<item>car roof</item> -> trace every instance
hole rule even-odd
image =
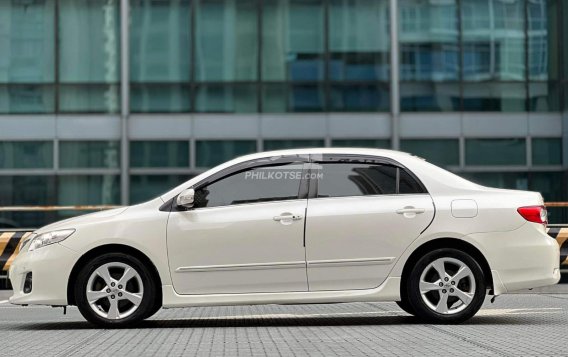
[[[231,161],[244,161],[273,156],[299,155],[318,154],[340,154],[363,155],[393,157],[399,157],[403,156],[408,158],[411,154],[404,152],[386,149],[345,147],[338,148],[332,147],[328,147],[326,148],[312,148],[290,149],[270,151],[266,151],[242,156]]]

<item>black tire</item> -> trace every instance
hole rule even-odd
[[[406,282],[406,294],[410,306],[417,317],[425,321],[435,323],[450,324],[461,323],[473,317],[480,309],[484,301],[486,293],[486,285],[483,271],[477,261],[469,255],[459,250],[448,248],[444,248],[435,250],[421,257],[414,265]],[[463,303],[454,295],[450,294],[450,291],[454,292],[455,285],[450,285],[454,279],[443,282],[444,287],[426,294],[425,299],[422,295],[420,291],[420,280],[423,273],[430,264],[441,258],[451,260],[443,264],[449,270],[458,268],[453,267],[454,259],[464,264],[471,271],[471,275],[467,278],[457,279],[455,283],[464,288],[470,293],[471,299],[468,305],[459,307]],[[448,294],[447,301],[444,305],[450,309],[450,313],[442,313],[435,311],[434,307],[429,307],[425,300],[429,301],[433,306],[431,299],[435,300],[438,296],[438,307],[442,298],[442,294]],[[430,268],[429,273],[432,277],[431,280],[437,280],[439,276],[434,268]],[[472,279],[475,284],[475,290],[471,291],[473,284]],[[450,272],[450,276],[454,275]]]
[[[156,302],[157,285],[150,272],[138,258],[122,253],[108,253],[97,257],[88,262],[81,270],[78,275],[74,290],[75,300],[78,308],[83,317],[88,321],[98,326],[108,328],[120,328],[133,326],[154,313],[159,309]],[[121,263],[126,264],[134,269],[139,276],[142,283],[143,291],[142,298],[138,306],[129,316],[117,319],[111,319],[103,317],[96,313],[90,305],[87,299],[87,285],[92,274],[100,267],[108,263]]]
[[[411,315],[415,316],[416,314],[412,307],[407,300],[403,299],[402,301],[396,301],[396,303],[402,310]]]
[[[161,303],[157,298],[156,301],[154,305],[151,309],[149,309],[144,319],[147,319],[151,317],[157,313],[161,308]]]

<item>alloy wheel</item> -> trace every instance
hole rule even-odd
[[[134,268],[127,264],[119,262],[110,262],[102,265],[92,272],[88,280],[86,290],[86,297],[89,305],[96,314],[104,318],[112,320],[116,320],[125,318],[133,314],[139,307],[143,299],[144,289],[141,276]]]
[[[434,312],[446,315],[456,314],[467,308],[474,298],[476,290],[476,285],[474,275],[471,269],[463,262],[455,258],[443,257],[435,260],[425,267],[420,277],[419,286],[421,297],[426,306]]]

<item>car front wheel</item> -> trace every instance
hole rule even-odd
[[[74,291],[77,305],[81,313],[88,321],[102,327],[126,327],[135,324],[150,315],[155,305],[156,285],[149,271],[137,258],[121,253],[108,253],[95,258],[85,265],[83,269],[79,272]]]
[[[407,281],[407,294],[411,308],[415,312],[417,317],[430,322],[441,323],[459,323],[465,321],[475,315],[483,304],[486,292],[486,286],[483,271],[474,258],[459,250],[446,248],[433,251],[425,255],[416,262]]]

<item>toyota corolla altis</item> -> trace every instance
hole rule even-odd
[[[405,311],[429,322],[456,323],[470,319],[480,308],[486,296],[557,283],[560,277],[558,244],[545,233],[547,218],[541,195],[535,192],[497,189],[477,185],[409,154],[389,150],[328,148],[279,151],[253,154],[224,163],[145,203],[81,216],[52,224],[37,230],[22,243],[20,252],[8,272],[15,291],[9,302],[21,305],[39,304],[57,306],[76,305],[88,321],[104,327],[129,326],[149,317],[161,308],[219,305],[325,303],[373,301],[395,301]]]

